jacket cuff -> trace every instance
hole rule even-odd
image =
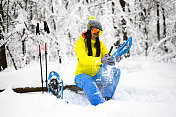
[[[100,65],[102,64],[101,59],[101,58],[100,56],[96,62],[98,62],[95,64]]]

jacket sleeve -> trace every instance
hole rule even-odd
[[[101,50],[102,56],[103,58],[106,54],[110,53],[109,52],[106,47],[104,43],[101,41],[100,40],[101,45],[100,43],[102,49]]]
[[[96,57],[88,56],[87,51],[86,53],[86,49],[84,41],[82,41],[83,39],[82,40],[80,39],[76,42],[75,46],[75,50],[78,60],[81,64],[88,65],[98,65],[102,64],[101,61],[101,57]]]

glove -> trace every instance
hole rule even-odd
[[[114,62],[120,62],[122,58],[121,56],[117,56],[115,59],[116,61]],[[110,57],[109,53],[104,56],[106,57]]]
[[[108,57],[104,56],[106,57],[102,57],[101,60],[102,63],[108,65],[115,65],[115,63],[114,58]]]

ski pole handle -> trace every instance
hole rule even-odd
[[[37,23],[36,30],[36,35],[39,34],[40,36],[39,27],[39,23]]]
[[[42,21],[44,22],[44,31],[48,33],[49,35],[50,31],[46,21]]]

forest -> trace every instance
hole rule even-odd
[[[82,32],[86,31],[86,27],[90,16],[95,16],[98,21],[100,21],[103,27],[103,33],[99,38],[104,42],[108,49],[113,45],[123,44],[126,39],[131,35],[133,39],[133,45],[129,53],[124,57],[135,56],[143,56],[151,58],[156,61],[172,62],[172,59],[176,57],[176,0],[0,0],[0,71],[3,71],[5,68],[12,67],[16,70],[22,68],[31,63],[39,60],[39,55],[38,48],[40,43],[42,51],[44,53],[45,43],[47,43],[48,55],[49,61],[56,61],[58,60],[62,63],[67,63],[68,61],[76,56],[74,48],[75,44]],[[49,32],[44,32],[44,22],[46,22],[49,28]],[[39,27],[39,34],[36,34],[37,23]],[[44,54],[42,54],[42,58],[44,59]]]

